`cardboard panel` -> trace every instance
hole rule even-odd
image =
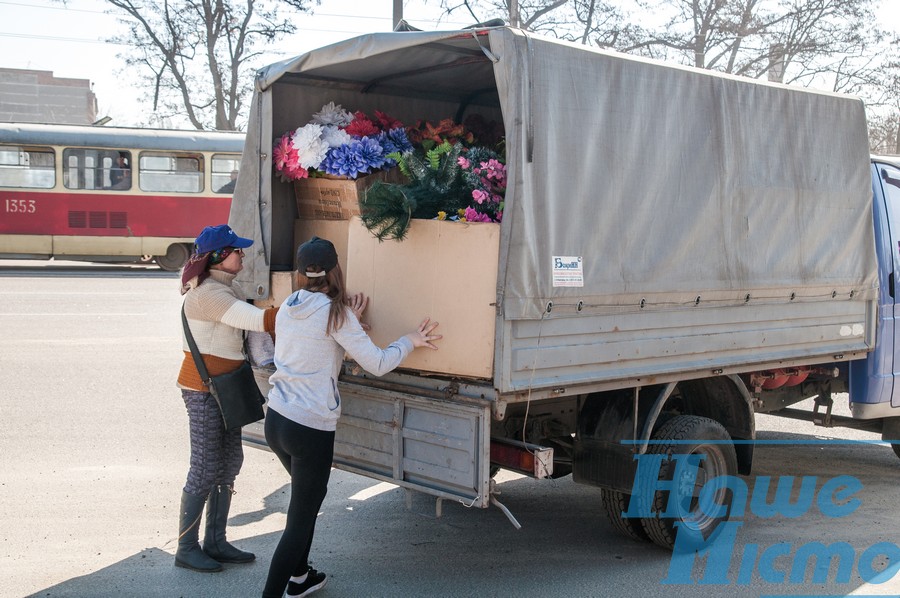
[[[438,330],[445,337],[437,343],[439,350],[416,349],[400,367],[477,378],[492,378],[493,364],[496,289],[500,230],[498,223],[465,223],[429,220],[414,220],[406,240],[378,242],[356,217],[349,222],[348,245],[347,283],[349,291],[366,293],[369,297],[369,306],[363,319],[371,325],[370,336],[377,345],[384,346],[416,328],[426,316],[440,323]]]

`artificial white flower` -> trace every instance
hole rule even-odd
[[[318,168],[321,163],[324,159],[329,147],[327,143],[321,138],[323,130],[323,126],[316,124],[308,124],[297,129],[294,133],[292,140],[293,146],[297,151],[300,165],[308,170]]]
[[[338,147],[345,144],[349,144],[353,139],[347,132],[334,125],[325,125],[321,138],[327,143],[330,148]]]
[[[353,119],[353,115],[346,110],[342,109],[341,105],[337,105],[332,101],[322,107],[321,111],[313,115],[311,122],[316,124],[325,125],[333,125],[337,127],[344,127],[350,124]]]

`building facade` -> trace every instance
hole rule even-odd
[[[97,101],[89,80],[57,77],[50,71],[4,68],[0,68],[0,122],[25,122],[59,124],[93,124],[97,117]]]

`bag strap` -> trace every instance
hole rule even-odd
[[[190,330],[188,322],[185,313],[185,309],[183,304],[181,312],[184,332],[195,363],[204,385],[209,386],[210,378],[209,374],[201,355]]]

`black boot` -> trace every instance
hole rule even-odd
[[[205,538],[203,544],[203,551],[210,557],[220,562],[229,563],[247,563],[255,560],[255,554],[248,552],[242,551],[233,546],[226,541],[226,526],[233,492],[231,487],[226,485],[214,486],[210,494],[207,506]]]
[[[181,567],[203,572],[217,572],[223,569],[221,564],[204,553],[198,542],[200,522],[206,498],[183,492],[181,500],[179,523],[179,531],[178,546],[175,558],[175,565]]]

